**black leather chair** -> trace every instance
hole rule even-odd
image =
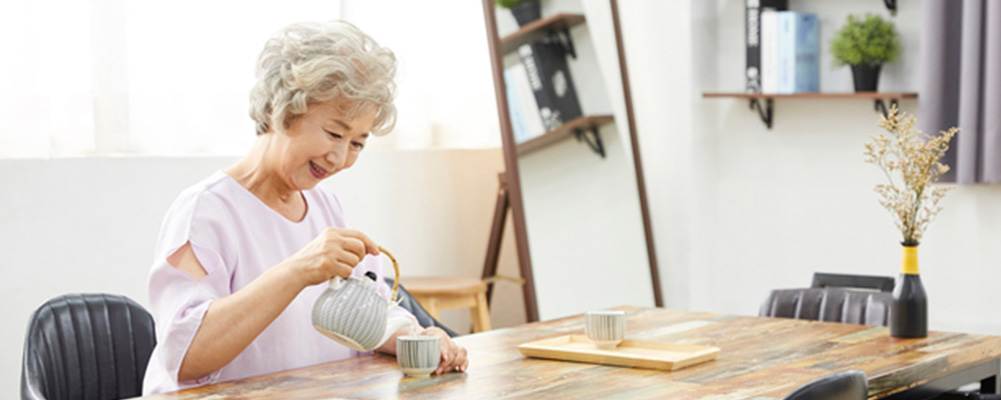
[[[759,316],[779,317],[882,326],[888,325],[890,305],[892,301],[892,294],[885,292],[861,291],[834,289],[802,288],[804,289],[785,289],[773,290],[759,309]]]
[[[881,326],[888,325],[890,307],[894,285],[894,279],[890,277],[825,273],[814,273],[811,288],[773,290],[759,309],[759,316],[779,317]]]
[[[849,370],[836,373],[813,381],[798,388],[783,399],[786,400],[865,400],[868,394],[867,379],[866,375],[863,371],[855,370]]]
[[[410,312],[415,316],[422,327],[429,327],[434,326],[442,329],[451,337],[456,337],[460,335],[446,327],[430,315],[412,296],[401,283],[398,289],[398,295],[400,302],[400,306]],[[390,278],[385,278],[386,284],[392,288],[394,280]]]
[[[21,384],[21,399],[115,399],[141,395],[143,377],[156,341],[153,318],[144,308],[127,297],[107,294],[71,294],[57,297],[45,302],[31,315],[24,345]]]
[[[820,273],[814,273],[811,287],[816,288],[835,288],[866,289],[892,293],[895,286],[895,282],[894,278],[887,276],[854,275],[848,274]]]

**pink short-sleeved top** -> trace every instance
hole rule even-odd
[[[231,362],[208,376],[195,381],[176,381],[180,365],[207,309],[213,300],[225,297],[243,288],[265,271],[286,259],[306,245],[328,227],[346,228],[342,208],[334,195],[318,187],[302,191],[308,210],[302,221],[293,222],[274,211],[221,170],[181,193],[166,214],[156,247],[156,257],[149,276],[148,288],[156,329],[157,343],[147,367],[143,388],[144,395],[159,393],[350,358],[360,354],[325,337],[313,328],[311,318],[313,303],[328,286],[324,284],[307,287],[289,305],[252,343]],[[201,281],[196,281],[191,275],[168,264],[167,258],[188,242],[207,274]],[[366,256],[351,275],[360,277],[372,270],[378,275],[378,287],[388,299],[390,290],[383,282],[381,262],[378,258]],[[414,317],[398,305],[390,314]]]

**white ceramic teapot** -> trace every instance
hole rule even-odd
[[[313,325],[320,332],[341,344],[359,351],[370,351],[382,345],[398,330],[412,323],[408,318],[401,317],[387,318],[389,311],[398,304],[396,300],[398,294],[399,270],[396,259],[388,252],[380,246],[380,251],[388,256],[393,262],[396,278],[392,292],[392,298],[388,300],[381,295],[376,286],[377,275],[373,272],[368,272],[365,279],[353,277],[346,278],[337,277],[331,278],[329,288],[317,299],[312,312]]]

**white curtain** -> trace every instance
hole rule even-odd
[[[190,155],[195,154],[228,155],[243,154],[254,139],[254,129],[247,112],[249,91],[253,81],[254,62],[268,36],[288,23],[305,20],[328,20],[341,18],[341,3],[336,0],[243,1],[237,2],[178,0],[167,2],[112,0],[44,0],[40,1],[6,2],[0,7],[0,113],[0,158],[39,158],[89,155]]]
[[[396,52],[400,63],[397,131],[369,143],[371,148],[479,148],[500,146],[481,3],[467,0],[443,0],[439,3],[386,0],[195,1],[181,0],[166,2],[115,0],[32,0],[0,4],[0,121],[0,158],[38,158],[97,155],[242,155],[254,140],[254,130],[247,112],[254,62],[267,37],[283,26],[295,21],[347,19]]]

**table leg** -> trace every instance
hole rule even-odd
[[[983,394],[997,394],[1001,393],[1001,386],[999,386],[999,382],[998,375],[995,375],[981,380],[981,387],[980,392]]]
[[[1001,359],[995,359],[990,361],[958,371],[954,371],[948,375],[929,381],[924,384],[881,398],[896,400],[910,400],[931,399],[969,383],[981,381],[982,393],[988,394],[1001,392],[998,378],[1001,373]],[[874,382],[870,379],[870,389]]]
[[[433,318],[440,321],[440,311],[436,299],[432,297],[419,297],[415,296],[415,298],[425,309]]]
[[[487,305],[487,299],[484,293],[480,292],[476,297],[475,306],[471,311],[473,322],[473,332],[482,332],[489,331],[491,327],[489,316],[489,311]]]

